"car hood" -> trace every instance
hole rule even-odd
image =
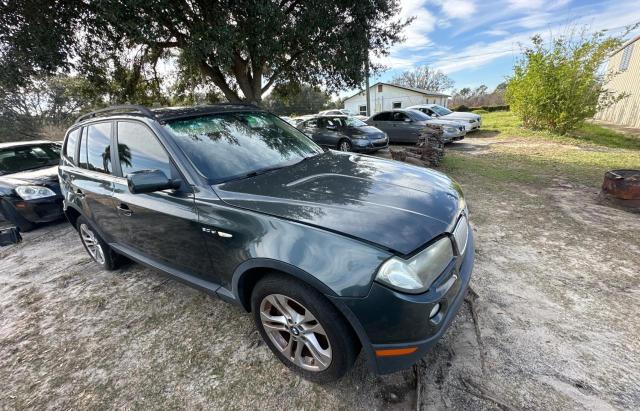
[[[47,167],[10,174],[0,176],[0,181],[12,185],[21,185],[28,184],[43,185],[58,184],[58,165],[55,166]]]
[[[214,187],[222,200],[231,205],[311,225],[369,242],[401,254],[409,254],[427,242],[451,229],[461,206],[461,191],[457,183],[439,172],[398,162],[367,156],[330,151],[291,166],[253,177],[220,184]]]
[[[366,125],[368,126],[352,127],[351,126],[350,131],[355,132],[357,132],[367,136],[370,139],[376,139],[384,137],[385,133],[381,130],[375,127]]]
[[[454,126],[458,127],[464,125],[457,121],[446,119],[433,119],[425,121],[426,124],[432,124],[446,126]]]
[[[461,112],[453,112],[451,113],[440,117],[441,119],[452,120],[460,119],[461,120],[465,120],[478,119],[481,117],[478,115],[473,113]]]

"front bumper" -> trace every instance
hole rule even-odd
[[[455,132],[446,132],[446,130],[443,134],[443,138],[445,142],[447,142],[456,141],[464,139],[465,136],[467,132],[465,128],[463,126],[462,129]]]
[[[359,152],[374,152],[383,149],[388,148],[389,144],[389,141],[387,137],[382,138],[373,140],[369,139],[352,139],[352,147],[354,151]]]
[[[6,197],[2,199],[7,202],[9,207],[11,207],[22,217],[32,223],[44,223],[58,220],[64,217],[62,206],[63,197],[58,194],[54,196],[31,200],[24,200],[18,197]]]
[[[474,264],[474,237],[470,228],[465,255],[457,258],[437,281],[432,289],[424,294],[412,295],[398,292],[374,282],[368,295],[363,298],[332,298],[337,306],[352,324],[362,343],[364,351],[373,370],[379,374],[386,374],[409,368],[423,357],[428,351],[443,335],[454,319],[466,295]],[[405,355],[391,356],[381,356],[380,351],[408,349],[416,350]],[[432,308],[439,303],[441,307],[439,313],[432,319],[428,318]]]
[[[478,129],[481,127],[482,120],[481,119],[473,123],[471,123],[465,122],[465,130],[468,132]]]

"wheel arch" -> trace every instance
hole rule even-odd
[[[278,273],[291,276],[313,287],[323,294],[330,296],[337,296],[337,294],[314,276],[299,268],[290,264],[278,260],[263,258],[255,258],[246,261],[239,265],[234,271],[232,279],[232,292],[237,301],[245,311],[251,312],[251,293],[256,283],[266,275],[273,273]]]

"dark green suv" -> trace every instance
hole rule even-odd
[[[340,377],[350,368],[361,349],[377,373],[387,373],[411,366],[439,339],[458,311],[470,279],[473,263],[474,243],[461,190],[455,182],[436,171],[362,155],[322,150],[305,135],[277,117],[252,105],[223,105],[149,110],[140,106],[119,106],[83,115],[66,135],[59,171],[65,213],[91,257],[106,269],[114,269],[124,256],[214,294],[251,312],[263,339],[283,363],[314,381],[330,381]]]

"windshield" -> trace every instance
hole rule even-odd
[[[361,127],[366,126],[368,125],[364,122],[354,117],[349,117],[345,119],[345,121],[346,125],[350,127]]]
[[[447,109],[447,108],[437,105],[433,105],[432,107],[431,105],[431,110],[432,110],[439,115],[442,116],[453,113],[452,112],[452,111]]]
[[[38,145],[18,145],[13,147],[3,148],[0,149],[0,174],[10,174],[28,170],[51,166],[59,164],[60,158],[60,147],[55,144],[40,144]]]
[[[261,112],[242,112],[238,113],[223,113],[172,121],[165,126],[173,133],[176,142],[201,173],[213,182],[217,183],[247,176],[258,172],[294,164],[306,158],[323,152],[321,148],[295,128],[273,115]]]

